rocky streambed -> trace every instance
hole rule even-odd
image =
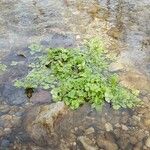
[[[150,32],[149,26],[150,22],[150,6],[147,0],[140,1],[140,0],[77,0],[78,1],[71,0],[8,0],[6,1],[2,0],[0,3],[0,63],[7,65],[7,70],[0,74],[0,149],[12,149],[20,150],[24,149],[39,150],[84,150],[118,150],[146,150],[150,149],[150,107],[149,103],[150,99],[150,40],[149,36]],[[83,40],[98,36],[103,39],[111,57],[116,57],[116,61],[110,65],[109,71],[118,73],[120,77],[120,83],[129,88],[134,88],[140,90],[140,97],[144,103],[141,107],[132,110],[128,109],[123,109],[116,111],[111,108],[109,104],[105,105],[100,113],[91,108],[89,104],[84,105],[75,111],[73,111],[66,107],[63,102],[53,103],[51,96],[48,91],[40,89],[35,90],[31,97],[30,92],[27,92],[23,89],[18,89],[13,86],[13,81],[26,75],[29,69],[28,64],[34,60],[29,51],[28,46],[33,43],[38,43],[46,47],[63,47],[67,48],[74,47],[82,47]]]

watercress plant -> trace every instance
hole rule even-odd
[[[113,75],[109,73],[108,69],[107,69],[110,61],[105,54],[106,52],[103,45],[102,41],[96,38],[94,38],[87,43],[84,50],[76,49],[54,48],[49,48],[43,56],[39,58],[37,62],[29,66],[33,68],[29,73],[24,79],[18,80],[15,82],[15,86],[19,87],[30,88],[35,88],[40,87],[44,89],[50,89],[54,100],[57,101],[64,101],[66,105],[70,106],[73,109],[77,109],[81,105],[88,101],[92,106],[96,108],[100,108],[106,102],[110,103],[114,109],[125,108],[131,108],[137,105],[140,100],[138,99],[136,94],[121,86],[118,80],[117,75],[113,74]],[[39,52],[38,47],[36,47],[36,51]],[[35,46],[33,46],[34,50],[31,50],[35,52]]]
[[[7,66],[1,63],[0,64],[0,74],[4,72],[5,70],[6,72]]]

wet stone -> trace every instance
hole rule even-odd
[[[121,65],[121,62],[116,62],[112,63],[109,67],[109,71],[111,72],[115,72],[118,71],[123,70],[124,67],[122,63]]]
[[[150,137],[148,137],[145,143],[145,144],[149,149],[150,147]]]
[[[126,137],[122,138],[124,137],[120,138],[117,142],[120,148],[121,147],[123,149],[128,149],[129,145],[130,147],[130,142],[128,138]],[[125,135],[124,134],[124,136],[125,136]]]
[[[109,30],[108,30],[107,34],[112,37],[116,39],[118,39],[120,37],[121,33],[121,29],[120,29],[117,27],[113,27]]]
[[[85,132],[86,135],[91,134],[95,132],[95,129],[93,127],[89,127],[91,128],[88,128]]]
[[[17,127],[21,122],[20,121],[20,117],[18,117],[6,114],[7,115],[2,115],[0,118],[0,126],[4,127],[5,128],[10,128]]]
[[[9,128],[5,128],[4,131],[5,135],[7,135],[11,133],[13,131]]]
[[[15,116],[20,117],[22,116],[24,112],[19,112],[15,113]]]
[[[131,135],[130,140],[131,144],[135,145],[138,141],[138,139],[136,137],[132,136]]]
[[[117,144],[116,144],[113,142],[104,138],[100,137],[97,139],[97,141],[99,148],[105,149],[108,150],[118,150],[118,148]]]
[[[64,103],[62,102],[58,102],[56,103],[45,105],[36,106],[28,110],[28,112],[24,121],[24,127],[25,127],[27,132],[33,141],[39,145],[46,145],[53,146],[51,145],[58,146],[59,141],[59,137],[56,133],[55,131],[55,127],[59,125],[61,123],[60,121],[67,112],[68,110]]]
[[[10,141],[9,140],[3,139],[1,143],[1,147],[4,148],[5,148],[9,147],[10,143]]]
[[[107,132],[112,131],[113,131],[113,127],[110,123],[106,123],[105,126],[105,128]]]
[[[38,103],[49,103],[53,100],[52,99],[51,95],[49,91],[39,90],[37,92],[33,93],[32,97],[30,99],[31,102],[35,104]]]
[[[144,119],[144,124],[146,127],[150,127],[150,119],[149,118],[145,118],[147,119]]]
[[[0,127],[0,138],[5,134],[2,127]]]
[[[15,87],[8,84],[6,84],[1,87],[0,88],[1,93],[0,91],[0,93],[2,97],[7,103],[9,105],[21,105],[25,103],[26,101],[27,103],[27,98],[25,94],[25,91],[22,89],[16,89]]]
[[[10,108],[8,105],[0,105],[0,115],[1,115],[5,113],[9,112]]]
[[[84,136],[80,136],[79,138],[78,136],[78,139],[82,144],[85,150],[98,150],[98,147],[92,143],[92,141],[88,138]]]
[[[75,39],[76,38],[65,35],[60,34],[57,34],[53,35],[51,42],[50,40],[50,45],[52,45],[52,47],[69,47],[74,45]]]
[[[121,126],[123,131],[124,130],[127,131],[128,129],[128,127],[127,126],[122,124]]]
[[[142,142],[140,142],[135,145],[133,150],[141,150],[142,148],[142,144],[143,146]]]
[[[4,127],[11,126],[10,121],[12,121],[12,116],[8,115],[4,115],[0,117],[0,126]]]
[[[150,82],[148,77],[143,74],[138,72],[139,71],[131,70],[133,71],[129,71],[127,72],[122,74],[120,77],[121,82],[120,83],[124,86],[130,89],[146,90],[149,90],[150,88],[150,86],[149,82]]]
[[[118,123],[116,124],[115,125],[116,128],[120,128],[121,126],[122,125]]]

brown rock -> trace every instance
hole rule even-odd
[[[0,127],[0,138],[5,134],[2,127]]]
[[[121,84],[126,87],[131,89],[146,90],[150,90],[150,84],[149,84],[150,82],[148,78],[141,73],[133,70],[134,71],[129,71],[125,73],[120,76]]]
[[[130,140],[131,144],[135,145],[138,141],[138,139],[136,137],[132,136],[131,135]]]
[[[109,67],[109,71],[113,72],[122,70],[124,67],[122,63],[120,62],[114,62],[112,63],[111,63]]]
[[[146,118],[145,120],[144,118],[144,124],[145,126],[150,127],[150,119]]]
[[[101,148],[108,150],[118,150],[118,148],[117,144],[113,143],[113,142],[100,137],[100,138],[97,139],[97,143],[100,149]]]
[[[142,142],[140,142],[136,144],[133,150],[141,150],[142,148],[142,144],[143,146]]]
[[[4,131],[5,134],[9,134],[13,131],[9,128],[5,128]]]
[[[123,131],[124,130],[127,131],[128,129],[128,127],[127,126],[122,124],[121,126]]]
[[[98,150],[97,146],[96,145],[94,146],[91,140],[88,138],[84,136],[81,136],[78,138],[79,140],[82,144],[85,150]]]
[[[94,14],[98,13],[98,12],[100,9],[99,5],[94,4],[96,5],[91,5],[88,9],[87,11],[92,14]]]
[[[121,30],[117,27],[112,27],[112,28],[108,30],[107,34],[112,37],[116,39],[118,39],[119,38],[121,34]]]
[[[35,93],[33,93],[32,97],[30,99],[31,102],[34,103],[46,103],[51,102],[51,98],[52,100],[50,93],[50,92],[42,90],[40,90]]]
[[[121,126],[122,125],[118,123],[114,125],[116,126],[114,127],[120,128]]]
[[[20,123],[20,117],[15,116],[13,115],[14,116],[10,115],[6,114],[7,115],[2,115],[0,119],[0,121],[3,125],[4,128],[10,128],[18,126]]]
[[[9,111],[10,109],[8,105],[0,105],[0,111],[1,113],[5,113]]]
[[[148,137],[145,143],[145,144],[149,149],[150,147],[150,137]]]
[[[106,131],[108,132],[113,130],[113,126],[109,123],[106,123],[105,126]]]
[[[63,102],[59,102],[49,105],[42,105],[33,107],[32,109],[28,111],[25,121],[25,127],[27,132],[34,141],[40,145],[57,145],[59,141],[59,137],[58,136],[55,132],[55,127],[60,124],[60,121],[67,112],[67,110],[68,110]]]
[[[89,127],[91,128],[88,128],[85,132],[86,135],[91,134],[95,132],[95,129],[93,127]]]

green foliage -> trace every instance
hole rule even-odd
[[[36,63],[30,65],[33,69],[29,73],[24,79],[16,81],[15,85],[18,87],[31,88],[35,88],[40,87],[46,89],[52,89],[51,91],[54,101],[63,101],[73,109],[77,109],[81,105],[88,101],[92,106],[96,108],[101,108],[105,101],[106,102],[111,103],[114,109],[118,109],[122,107],[125,108],[131,108],[137,105],[140,101],[137,97],[137,92],[131,92],[123,87],[120,86],[118,80],[117,75],[112,75],[109,73],[107,68],[109,63],[109,59],[105,57],[105,50],[103,44],[100,40],[95,38],[88,42],[85,47],[85,50],[73,49],[56,48],[52,49],[48,49],[46,54],[40,58]]]
[[[34,43],[35,44],[31,44],[29,47],[29,48],[31,51],[30,52],[32,55],[36,53],[36,52],[40,52],[41,51],[43,47],[41,45]]]
[[[4,72],[5,70],[6,72],[7,66],[1,63],[0,64],[0,74]]]

